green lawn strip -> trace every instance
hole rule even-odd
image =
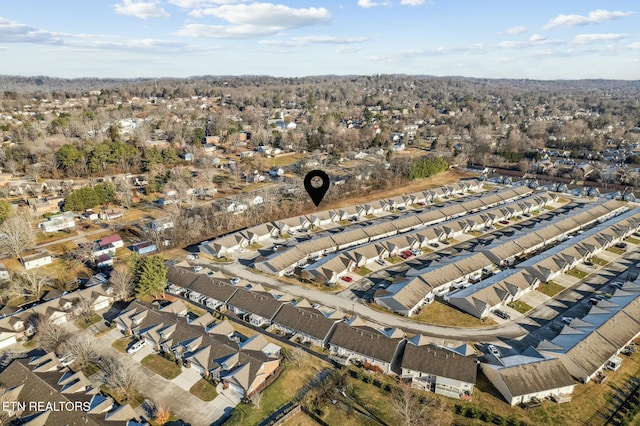
[[[541,283],[538,289],[540,292],[550,297],[552,297],[566,289],[562,286],[552,281],[547,282],[549,283]]]
[[[216,387],[212,384],[203,378],[196,382],[190,389],[190,393],[204,401],[211,401],[217,397]]]
[[[177,365],[174,361],[170,361],[162,356],[155,354],[151,354],[142,359],[141,364],[145,367],[157,374],[169,380],[171,380],[178,376],[182,372],[181,366]]]
[[[102,316],[97,314],[95,314],[90,317],[86,318],[81,318],[75,321],[75,323],[74,323],[78,328],[85,329],[92,325],[97,323],[101,321],[102,320]]]
[[[120,352],[125,353],[127,348],[132,341],[132,338],[128,337],[124,338],[122,338],[117,340],[112,343],[112,347]]]
[[[373,271],[364,266],[357,268],[353,271],[359,275],[364,276],[365,276],[371,273]]]
[[[611,247],[607,248],[607,252],[608,251],[615,254],[620,255],[624,254],[625,252],[625,250],[617,247]]]
[[[575,268],[573,268],[566,272],[567,274],[579,279],[583,279],[587,277],[588,275],[588,273],[579,269]]]
[[[591,262],[595,265],[600,266],[604,266],[608,264],[609,262],[601,258],[595,256],[591,258]]]
[[[525,313],[532,309],[532,306],[531,306],[524,302],[520,300],[519,300],[508,303],[508,306],[520,313]]]

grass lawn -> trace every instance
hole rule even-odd
[[[319,424],[310,417],[301,411],[300,411],[294,415],[282,424],[284,426],[316,426]]]
[[[608,264],[609,262],[601,258],[595,256],[591,258],[591,262],[595,265],[600,266],[604,266]]]
[[[410,318],[413,320],[428,323],[448,326],[469,327],[475,327],[480,328],[495,325],[495,322],[489,318],[481,319],[476,318],[444,303],[437,300],[430,305],[423,307],[421,313]]]
[[[525,313],[532,309],[532,306],[531,306],[524,302],[520,300],[518,300],[510,303],[508,303],[508,306],[517,311],[524,314]]]
[[[640,244],[640,239],[633,237],[628,237],[624,240],[627,242],[634,244]]]
[[[352,408],[371,413],[383,420],[389,425],[400,424],[400,423],[391,404],[390,394],[373,385],[354,378],[348,377],[346,382],[351,389],[350,395],[354,400],[338,396],[337,398],[344,403],[328,404],[322,408],[323,414],[320,416],[322,420],[331,425],[377,425],[374,421],[369,419]],[[348,403],[351,407],[344,404]]]
[[[78,328],[85,329],[92,325],[97,323],[101,321],[102,320],[102,316],[98,314],[95,314],[88,318],[81,318],[75,321],[74,323]]]
[[[567,274],[577,278],[579,279],[583,279],[588,276],[588,273],[579,269],[575,268],[573,268],[566,272]]]
[[[240,404],[234,409],[230,418],[225,424],[225,426],[249,426],[258,424],[271,413],[283,405],[295,398],[301,388],[322,369],[328,366],[327,364],[305,353],[299,368],[289,362],[285,364],[284,370],[276,381],[264,391],[259,408],[251,404]]]
[[[130,400],[125,399],[123,393],[118,390],[112,389],[106,386],[105,384],[100,387],[103,393],[112,397],[118,404],[123,405],[128,403],[134,408],[138,407],[145,399],[142,395],[138,393],[133,396]]]
[[[397,256],[393,256],[386,259],[389,263],[394,264],[396,264],[402,262],[403,260],[401,257]]]
[[[369,274],[373,271],[364,266],[361,267],[357,268],[353,271],[359,275],[364,276]]]
[[[611,247],[607,248],[607,251],[611,252],[618,255],[621,255],[625,253],[625,249],[623,249],[613,246],[615,247]]]
[[[247,248],[251,250],[257,250],[263,248],[263,245],[258,243],[253,243],[247,246]]]
[[[476,236],[474,237],[478,237],[484,234],[480,231],[476,230],[473,230],[469,232],[469,235]]]
[[[120,352],[125,353],[127,348],[132,341],[132,337],[127,337],[116,340],[112,343],[112,347]]]
[[[188,302],[183,300],[184,305],[186,306],[188,311],[191,312],[197,316],[201,316],[205,314],[206,312],[207,311],[194,305]]]
[[[150,370],[156,373],[169,380],[171,380],[178,376],[181,372],[181,366],[175,364],[176,363],[156,354],[151,354],[142,359],[141,364]]]
[[[562,286],[552,281],[547,282],[549,283],[541,283],[538,289],[540,292],[550,297],[552,297],[566,289]]]
[[[190,393],[204,401],[211,401],[216,398],[217,394],[216,390],[214,385],[204,379],[201,379],[193,385],[190,390]]]
[[[275,167],[281,167],[290,165],[296,163],[301,157],[301,155],[287,155],[283,156],[280,156],[269,159],[270,166]]]

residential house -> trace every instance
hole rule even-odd
[[[320,348],[324,348],[332,332],[339,320],[326,318],[321,312],[313,308],[295,307],[289,304],[283,304],[281,308],[273,318],[271,329],[279,331],[291,336],[291,340],[295,340],[301,343]]]
[[[240,316],[247,316],[248,322],[255,326],[260,327],[266,325],[270,325],[273,318],[282,306],[282,303],[275,300],[272,295],[243,289],[239,288],[229,299],[226,303],[228,309]]]
[[[502,358],[499,364],[482,363],[481,367],[484,374],[510,405],[524,404],[534,400],[542,401],[548,397],[559,402],[566,402],[570,399],[575,387],[575,382],[560,360],[541,356],[537,353],[537,356],[527,356],[519,355]]]
[[[406,341],[402,338],[396,337],[390,338],[381,332],[373,328],[366,326],[350,326],[342,322],[337,324],[327,344],[331,355],[334,356],[337,361],[345,363],[350,362],[361,363],[367,368],[377,369],[388,375],[399,362],[399,356],[404,347]]]
[[[442,347],[431,343],[422,343],[425,339],[417,335],[406,344],[401,363],[401,378],[410,378],[413,387],[453,398],[471,398],[476,379],[478,365],[475,353],[466,356],[458,353],[449,348]]]
[[[65,212],[59,214],[48,217],[47,220],[38,224],[38,227],[47,233],[57,232],[66,229],[70,229],[75,227],[75,223],[74,216],[73,212]]]
[[[26,270],[38,268],[52,263],[53,259],[51,253],[45,250],[33,254],[21,257],[20,260]]]
[[[131,250],[136,253],[140,255],[143,255],[153,253],[158,251],[157,245],[151,241],[142,241],[144,242],[137,243],[130,246]]]
[[[172,218],[168,217],[164,217],[153,220],[150,224],[151,229],[155,232],[162,232],[166,230],[171,229],[174,227],[174,223]]]

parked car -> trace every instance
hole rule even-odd
[[[377,262],[376,263],[380,265],[381,266],[386,266],[386,262],[384,260],[380,259],[379,259],[375,261]]]
[[[230,282],[232,285],[236,285],[240,283],[240,278],[236,277],[235,277],[231,279]]]
[[[493,345],[488,345],[488,349],[491,354],[496,357],[499,358],[501,357],[501,354],[499,350]]]
[[[342,280],[348,283],[349,283],[353,282],[353,278],[352,278],[349,276],[344,276],[340,278],[342,279]]]
[[[510,319],[510,315],[506,312],[502,311],[498,309],[496,309],[493,311],[494,315],[495,315],[502,319],[508,320]]]
[[[438,248],[441,246],[437,243],[430,243],[429,246],[433,248]]]
[[[618,242],[620,243],[616,243],[615,246],[617,248],[623,249],[627,249],[627,244],[623,242]]]
[[[146,340],[138,340],[126,350],[129,355],[132,355],[136,353],[142,349],[146,344]]]
[[[510,222],[507,220],[500,220],[499,223],[503,225],[508,225]]]
[[[573,319],[574,319],[573,317],[569,317],[565,316],[566,317],[562,317],[561,321],[567,324],[570,324]]]

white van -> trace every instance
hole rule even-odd
[[[146,341],[144,340],[138,340],[131,346],[127,349],[127,354],[132,355],[136,353],[140,350],[146,345]]]

